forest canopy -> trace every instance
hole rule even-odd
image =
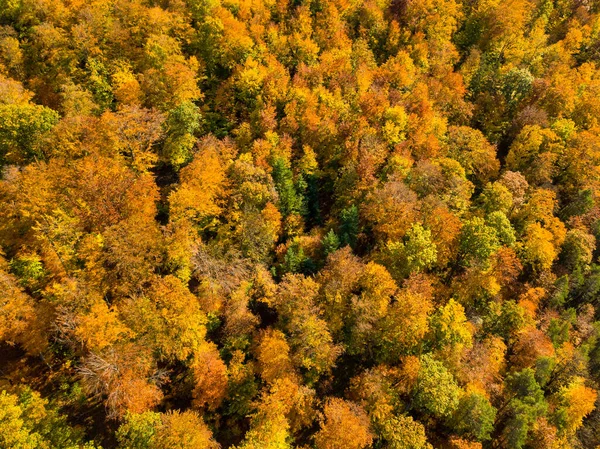
[[[600,1],[593,0],[0,0],[0,449],[592,449],[600,447],[600,93]]]

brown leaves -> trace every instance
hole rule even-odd
[[[155,406],[162,398],[162,394],[158,386],[162,382],[164,374],[157,370],[148,351],[141,347],[134,345],[126,345],[110,349],[102,355],[92,353],[84,359],[79,371],[83,386],[89,394],[103,399],[107,410],[108,416],[112,418],[123,417],[127,412],[140,413],[148,410]]]

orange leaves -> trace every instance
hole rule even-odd
[[[286,376],[294,377],[294,369],[290,357],[290,348],[283,333],[276,330],[268,329],[262,333],[257,348],[258,370],[264,380],[269,383],[272,383],[279,378]]]
[[[191,219],[193,223],[204,227],[211,224],[210,219],[218,215],[221,211],[219,200],[225,189],[225,167],[222,162],[217,151],[213,146],[214,142],[207,140],[203,145],[202,150],[197,154],[192,162],[181,171],[181,180],[180,187],[169,196],[171,211],[171,220],[176,221],[183,218]]]
[[[405,183],[400,180],[392,178],[379,189],[373,192],[368,198],[364,208],[364,216],[368,221],[373,223],[373,229],[378,239],[384,241],[400,241],[415,220],[416,215],[417,197],[415,193],[407,187]]]
[[[373,436],[371,432],[368,418],[364,411],[357,405],[341,399],[335,398],[331,398],[326,403],[324,409],[324,417],[321,423],[321,428],[315,436],[315,442],[318,449],[362,449],[371,444],[373,440]]]
[[[226,394],[228,378],[227,375],[227,368],[221,359],[215,344],[206,344],[194,354],[194,358],[192,366],[192,371],[194,375],[195,387],[193,393],[195,406],[202,408],[206,407],[210,410],[215,410],[221,403]]]
[[[112,348],[103,355],[91,354],[84,360],[79,372],[84,388],[89,394],[103,398],[107,409],[108,415],[113,418],[122,417],[128,412],[141,413],[154,407],[162,398],[162,394],[156,383],[161,381],[162,376],[153,365],[153,361],[148,351],[141,347],[133,345],[127,345]]]
[[[550,339],[543,331],[529,327],[520,332],[516,343],[513,348],[514,354],[511,359],[512,364],[518,369],[526,368],[534,365],[538,358],[543,357],[550,357],[554,356],[554,348]]]
[[[154,110],[143,109],[136,105],[123,107],[117,113],[106,112],[102,115],[92,137],[96,139],[95,143],[102,153],[112,155],[120,153],[133,169],[139,172],[144,172],[154,166],[159,159],[153,147],[157,142],[163,138],[164,132],[162,127],[165,117],[160,113]]]
[[[17,281],[14,276],[8,273],[8,267],[4,259],[0,256],[0,342],[7,343],[11,345],[18,343],[22,345],[30,353],[37,353],[44,349],[46,345],[45,334],[42,322],[38,318],[39,311],[36,310],[34,300],[30,297],[18,286]]]
[[[118,319],[118,312],[116,307],[109,308],[104,301],[92,305],[90,313],[79,317],[78,324],[74,334],[83,342],[90,351],[97,352],[120,341],[133,337],[134,333]]]

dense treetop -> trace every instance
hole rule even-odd
[[[600,447],[600,263],[600,2],[589,0],[0,0],[0,449],[486,449],[579,449]]]

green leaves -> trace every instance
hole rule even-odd
[[[431,355],[427,354],[420,357],[421,364],[417,378],[414,394],[414,405],[420,410],[437,418],[444,418],[449,416],[458,408],[461,391],[453,376],[445,367],[442,363],[436,360]]]
[[[45,158],[46,154],[41,145],[41,140],[45,133],[52,129],[58,122],[59,116],[57,112],[47,107],[30,104],[0,104],[0,166],[9,163],[22,164]]]
[[[466,436],[481,441],[486,441],[491,439],[491,433],[494,429],[494,425],[497,412],[488,399],[480,393],[473,392],[467,393],[461,397],[457,410],[449,420],[454,430],[460,435]]]
[[[497,233],[495,229],[487,225],[483,219],[478,217],[475,217],[465,222],[461,232],[460,243],[460,249],[462,256],[462,261],[465,266],[470,266],[475,264],[479,264],[485,266],[489,265],[489,258],[500,246],[500,241]]]

